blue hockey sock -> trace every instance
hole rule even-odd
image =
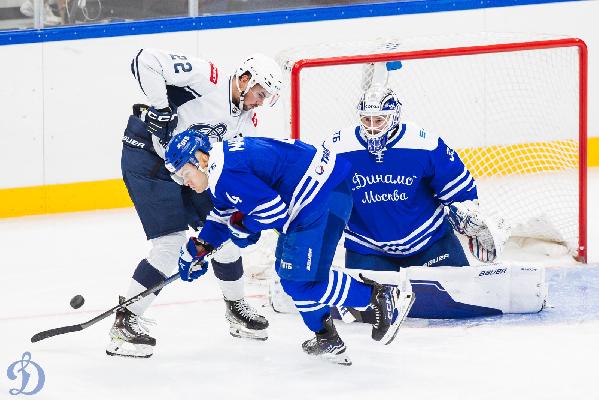
[[[284,289],[292,298],[296,307],[299,311],[306,325],[311,331],[316,332],[320,331],[324,328],[323,321],[330,312],[328,307],[341,305],[349,307],[365,307],[370,303],[371,293],[371,287],[355,279],[342,271],[329,270],[328,280],[313,282],[289,281],[291,280],[281,279],[281,284]]]

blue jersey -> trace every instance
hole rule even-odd
[[[352,193],[354,204],[351,216],[345,231],[345,247],[358,253],[402,257],[413,255],[427,248],[442,236],[446,228],[444,206],[453,202],[477,199],[476,183],[456,153],[444,143],[440,137],[425,131],[413,123],[408,122],[401,125],[398,131],[388,142],[385,150],[375,156],[366,150],[367,145],[360,135],[360,127],[352,126],[335,133],[332,138],[337,156],[351,162]]]
[[[325,200],[333,189],[347,176],[350,166],[345,160],[336,160],[336,155],[330,151],[330,143],[325,142],[315,147],[299,141],[251,137],[243,137],[213,144],[208,167],[209,175],[209,188],[215,205],[198,237],[214,246],[218,246],[229,238],[227,222],[232,213],[239,210],[244,214],[243,223],[248,230],[257,232],[268,229],[276,229],[283,233],[305,225],[324,212],[328,206]]]

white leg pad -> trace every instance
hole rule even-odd
[[[505,313],[535,313],[541,311],[545,305],[548,292],[548,288],[545,276],[545,269],[541,267],[519,266],[513,266],[501,264],[487,264],[479,266],[455,267],[439,267],[429,268],[417,266],[402,269],[413,286],[420,285],[434,285],[449,294],[454,301],[467,304],[497,309]],[[398,272],[375,271],[351,269],[343,270],[357,278],[360,273],[369,278],[381,283],[400,285],[404,284]]]

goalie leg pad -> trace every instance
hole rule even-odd
[[[418,318],[467,318],[512,313],[537,313],[544,308],[547,297],[547,286],[544,267],[510,266],[499,264],[459,268],[449,267],[426,268],[418,267],[411,267],[403,269],[411,283],[416,299],[413,307],[408,316]],[[389,272],[348,270],[352,275],[361,273],[380,282],[390,284],[400,284],[399,273]]]

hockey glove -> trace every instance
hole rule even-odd
[[[466,201],[453,203],[449,206],[448,219],[454,230],[468,237],[469,241],[469,248],[472,254],[479,260],[483,262],[492,262],[502,250],[510,234],[510,229],[503,219],[496,219],[488,217],[483,217],[480,212],[477,202],[473,201]]]
[[[245,227],[243,223],[243,219],[244,215],[240,212],[236,210],[228,220],[228,227],[231,233],[231,241],[239,247],[244,248],[257,243],[261,235],[260,231],[255,233],[250,231]]]
[[[200,277],[206,273],[208,269],[208,264],[204,257],[212,250],[212,246],[205,243],[194,237],[191,237],[188,241],[186,245],[182,246],[180,250],[180,256],[178,262],[180,276],[182,280],[190,282]]]
[[[177,126],[178,120],[178,116],[168,107],[158,110],[151,106],[147,111],[145,118],[147,132],[157,137],[162,141],[166,141],[170,140],[171,134]]]

